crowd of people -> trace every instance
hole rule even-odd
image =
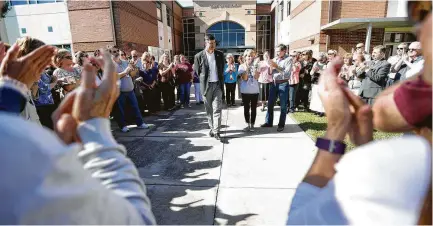
[[[371,56],[364,52],[360,43],[352,55],[346,55],[341,59],[336,51],[321,52],[316,62],[311,51],[287,53],[287,46],[279,45],[273,59],[266,53],[261,61],[254,50],[246,50],[236,65],[233,56],[227,55],[225,64],[223,52],[217,50],[215,37],[209,34],[205,36],[206,48],[195,55],[193,65],[183,56],[175,56],[172,64],[168,55],[163,55],[158,63],[149,53],[131,52],[131,58],[114,45],[95,51],[91,57],[86,52],[78,52],[73,56],[70,51],[53,47],[31,37],[23,37],[11,46],[0,42],[0,138],[3,144],[0,148],[1,186],[0,223],[7,224],[156,224],[144,184],[131,160],[126,157],[126,149],[117,143],[111,132],[109,119],[112,115],[122,131],[127,132],[127,114],[134,114],[138,128],[148,128],[142,117],[143,110],[154,112],[160,110],[162,97],[165,110],[172,110],[176,105],[176,92],[179,96],[179,107],[190,107],[190,85],[195,85],[197,104],[204,104],[210,128],[209,135],[220,139],[222,102],[233,107],[236,85],[241,96],[247,131],[253,131],[259,100],[262,108],[267,104],[266,121],[260,127],[272,127],[275,104],[278,98],[282,108],[277,131],[283,131],[287,112],[294,112],[301,103],[308,109],[327,116],[328,124],[325,136],[317,139],[318,154],[293,197],[287,224],[431,224],[432,92],[432,2],[410,1],[408,5],[409,19],[415,23],[419,42],[399,46],[397,55],[386,60],[384,46],[374,46]],[[373,141],[373,129],[389,132],[410,132],[414,134],[389,140]],[[358,148],[346,154],[344,140],[347,135]],[[4,2],[0,0],[0,9],[4,10]]]

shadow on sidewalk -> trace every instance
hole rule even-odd
[[[219,183],[219,169],[222,164],[221,160],[222,150],[213,147],[220,145],[218,141],[211,139],[196,139],[192,142],[191,138],[208,137],[202,132],[208,129],[207,119],[204,115],[194,112],[182,114],[173,113],[166,116],[156,118],[162,123],[155,123],[155,128],[151,131],[160,132],[165,136],[154,136],[150,137],[148,132],[144,137],[117,137],[118,141],[126,146],[128,155],[137,167],[142,178],[147,187],[148,195],[152,203],[152,209],[158,224],[169,225],[205,225],[214,224],[215,215],[231,226],[257,214],[252,213],[236,215],[225,214],[217,207],[215,202]],[[187,137],[177,136],[168,136],[166,131],[178,133],[186,132]],[[191,110],[200,110],[194,106]]]

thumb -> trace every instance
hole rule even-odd
[[[57,127],[57,131],[56,132],[59,138],[65,142],[66,144],[70,144],[76,141],[76,133],[78,124],[77,123],[75,119],[69,114],[63,114],[57,122],[56,127]]]
[[[364,141],[366,143],[372,140],[373,138],[373,115],[371,107],[368,105],[364,105],[360,107],[356,113],[356,117],[360,135]]]

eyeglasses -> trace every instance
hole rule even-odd
[[[73,59],[72,56],[66,56],[63,58],[71,60]]]
[[[133,55],[132,58],[137,58],[139,56]]]

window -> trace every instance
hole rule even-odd
[[[172,19],[171,10],[168,8],[166,8],[167,14],[167,26],[171,27],[172,23]]]
[[[291,10],[291,0],[288,0],[287,3],[287,16],[290,16]]]
[[[21,28],[21,32],[22,34],[26,34],[27,32],[26,28]]]
[[[50,3],[54,3],[57,1],[53,0],[37,0],[38,5],[39,4]]]
[[[283,20],[284,7],[284,3],[282,0],[279,5],[278,19],[280,19],[277,21],[282,22]]]
[[[53,32],[53,27],[52,26],[48,26],[48,32]]]
[[[248,9],[247,14],[251,14],[251,10],[249,10]]]
[[[162,11],[161,13],[162,7],[160,2],[156,2],[157,12],[157,19],[160,21],[162,21]]]
[[[188,59],[192,59],[194,57],[195,53],[195,33],[194,18],[184,18],[183,21],[183,45],[184,49],[183,50],[185,55]]]
[[[208,28],[207,33],[210,34],[214,35],[217,43],[217,46],[222,47],[234,47],[245,46],[245,29],[240,24],[233,22],[229,21],[225,21],[223,22],[219,22],[215,24]]]
[[[11,6],[22,5],[27,5],[27,0],[10,0]]]
[[[259,55],[263,55],[264,52],[272,50],[271,49],[271,16],[269,15],[260,15],[256,16],[256,48]]]

